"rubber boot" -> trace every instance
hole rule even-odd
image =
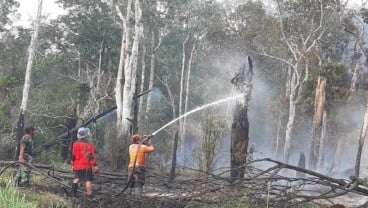
[[[77,197],[78,187],[79,184],[77,183],[72,183],[72,197]]]

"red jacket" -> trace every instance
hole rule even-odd
[[[78,141],[73,144],[72,149],[72,157],[73,155],[72,164],[73,170],[78,170],[89,169],[98,164],[96,164],[95,155],[95,150],[94,145],[84,141]]]

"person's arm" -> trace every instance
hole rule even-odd
[[[25,163],[24,156],[25,146],[27,146],[23,143],[21,143],[20,146],[20,150],[18,160],[20,163]]]
[[[95,149],[93,144],[90,144],[92,157],[90,161],[90,163],[92,166],[93,172],[97,173],[98,171],[99,173],[99,168],[96,161],[96,154]]]
[[[151,139],[148,139],[147,144],[145,148],[145,152],[153,152],[154,150],[154,146],[152,142],[151,143]]]
[[[76,143],[73,143],[72,146],[72,153],[71,157],[72,155],[71,162],[72,167],[74,164],[75,159],[76,161]]]

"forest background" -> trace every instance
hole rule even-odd
[[[1,1],[0,42],[0,95],[0,134],[1,142],[0,159],[13,159],[21,115],[25,126],[32,125],[37,129],[36,143],[39,160],[46,163],[68,162],[70,141],[74,139],[73,135],[50,145],[46,145],[60,134],[79,126],[85,121],[115,106],[116,110],[91,124],[101,166],[106,169],[122,170],[127,158],[126,146],[129,142],[129,135],[135,132],[150,134],[171,120],[198,106],[238,94],[230,82],[248,55],[253,59],[254,71],[252,96],[248,107],[250,128],[249,136],[254,158],[272,157],[296,165],[301,153],[307,155],[309,168],[327,173],[342,174],[344,170],[353,168],[364,119],[366,102],[366,30],[367,12],[364,0],[360,9],[347,7],[344,1],[229,1],[223,2],[207,0],[179,1],[174,0],[158,1],[63,0],[57,1],[66,12],[51,21],[41,15],[35,19],[31,28],[13,24],[19,3],[12,0]],[[229,102],[191,115],[155,135],[154,139],[157,149],[150,159],[154,168],[165,173],[169,170],[175,152],[179,165],[199,167],[209,171],[222,167],[228,167],[230,159],[230,133],[234,103]],[[367,152],[363,148],[362,170],[366,170]],[[29,96],[24,94],[24,87],[29,82]],[[30,81],[26,77],[26,71],[30,72]],[[141,93],[153,90],[137,98]],[[173,148],[178,140],[178,148]]]

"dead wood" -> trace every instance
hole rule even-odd
[[[209,207],[226,202],[235,201],[241,199],[245,199],[255,206],[260,207],[265,207],[267,202],[269,207],[297,207],[306,202],[310,203],[321,202],[330,205],[334,205],[333,200],[344,195],[350,194],[354,194],[362,196],[368,196],[368,188],[352,180],[338,179],[327,176],[320,173],[287,164],[267,158],[246,163],[244,166],[246,170],[244,178],[239,178],[235,179],[230,177],[231,169],[225,168],[216,170],[211,173],[207,173],[201,170],[181,166],[180,169],[190,169],[191,175],[179,175],[175,181],[168,181],[168,176],[155,173],[154,170],[149,171],[146,184],[146,195],[141,199],[151,203],[153,199],[161,202],[151,207],[159,207],[165,204],[170,204],[176,201],[179,205],[171,207],[184,207],[188,203],[195,203],[201,205],[197,207]],[[112,197],[120,192],[121,188],[127,184],[128,179],[126,175],[118,173],[102,172],[95,176],[96,196],[101,202],[101,207],[114,207],[111,205],[123,205],[122,199],[129,200],[128,204],[135,203],[135,198],[122,194],[118,197]],[[68,189],[73,175],[70,170],[66,170],[43,164],[36,164],[30,166],[34,171],[50,179],[50,181],[58,184]],[[4,169],[10,167],[17,162],[12,161],[0,161],[0,167],[6,167],[1,169],[0,176]],[[269,163],[268,168],[262,169],[256,167],[261,163]],[[293,177],[291,174],[295,175],[294,171],[305,174],[305,177]],[[147,204],[141,207],[149,207]],[[85,201],[83,203],[89,203]]]

